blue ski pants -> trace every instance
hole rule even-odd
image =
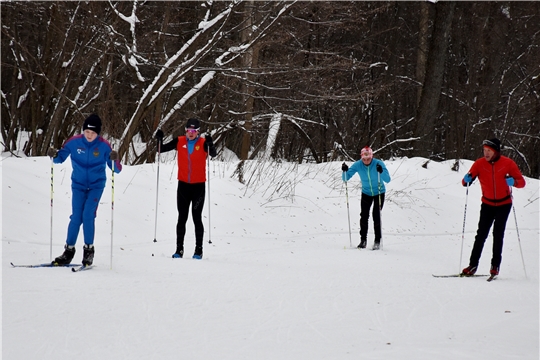
[[[104,190],[103,188],[99,189],[91,189],[83,190],[72,188],[72,212],[68,228],[66,244],[73,247],[76,244],[81,224],[83,227],[84,243],[90,245],[94,243],[95,227],[95,219],[100,199]]]

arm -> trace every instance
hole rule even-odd
[[[114,163],[114,172],[116,173],[120,173],[122,169],[122,165],[120,162],[119,156],[117,151],[113,150],[109,142],[102,137],[100,137],[102,145],[104,160],[109,168],[112,169],[113,161]]]
[[[477,162],[476,161],[472,166],[469,171],[464,177],[462,180],[462,185],[465,187],[469,185],[477,178],[478,174],[477,166],[478,167]],[[466,181],[469,180],[471,181]]]
[[[106,161],[109,168],[112,169],[112,164],[114,160],[114,172],[116,173],[120,173],[122,169],[122,165],[117,157],[117,155],[116,151],[112,150],[110,154]]]
[[[177,149],[178,141],[178,136],[171,141],[165,144],[162,143],[161,146],[160,151],[162,152],[166,152]]]
[[[158,128],[155,134],[155,137],[157,140],[158,151],[159,153],[163,152],[167,152],[173,150],[177,148],[178,141],[178,137],[175,137],[173,140],[166,144],[163,144],[163,140],[164,134],[162,130]]]
[[[383,170],[383,171],[381,174],[381,180],[384,182],[389,183],[391,180],[390,174],[383,161],[379,160],[378,162],[381,166]]]
[[[347,171],[343,171],[342,174],[342,179],[343,181],[347,181],[357,173],[360,175],[358,167],[359,166],[359,162],[363,167],[363,165],[361,161],[356,161],[349,167]]]
[[[71,153],[70,147],[69,144],[71,139],[68,139],[57,153],[55,157],[53,158],[53,162],[56,164],[60,164],[64,162]]]
[[[213,158],[217,155],[217,152],[212,138],[210,134],[207,134],[204,139],[203,149]]]
[[[508,175],[514,179],[514,182],[513,186],[517,188],[521,188],[525,187],[526,183],[526,182],[521,173],[517,165],[514,161],[511,161],[511,163]]]

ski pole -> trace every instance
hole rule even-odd
[[[463,228],[462,233],[461,250],[460,255],[459,272],[457,273],[461,273],[462,257],[463,253],[464,235],[465,231],[466,217],[467,208],[468,196],[469,184],[467,181],[466,190],[466,198],[464,212]]]
[[[381,251],[383,249],[382,225],[382,212],[381,193],[381,186],[380,173],[378,172],[378,190],[379,210],[379,223],[381,235],[380,242],[380,247]]]
[[[159,171],[160,167],[161,141],[162,140],[158,139],[158,156],[157,173],[156,194],[155,215],[155,225],[154,238],[153,243],[157,242],[157,228],[158,208],[158,204],[159,184]]]
[[[50,261],[52,261],[52,252],[53,232],[53,204],[54,184],[54,166],[53,157],[51,157],[51,179],[50,188],[51,186],[50,195],[50,210],[51,208],[50,215]]]
[[[352,248],[351,228],[350,221],[350,214],[349,203],[348,190],[347,181],[344,180],[346,192],[346,202],[347,206],[348,224],[349,233],[350,247]]]
[[[115,170],[114,172],[115,166],[115,161],[117,160],[113,160],[111,164],[111,168],[112,172],[111,179],[112,179],[111,186],[111,252],[110,267],[112,271],[113,265],[113,234],[114,214],[114,176]],[[113,145],[113,149],[114,151],[114,147]]]
[[[514,216],[516,228],[516,232],[517,234],[519,247],[522,261],[524,271],[525,275],[525,278],[528,279],[528,278],[525,265],[520,238],[518,226],[516,213],[514,204],[513,203],[513,199],[512,190],[510,186],[510,190],[512,199],[512,208]]]
[[[208,243],[211,244],[212,244],[211,237],[211,212],[210,210],[211,206],[211,202],[210,193],[211,195],[210,186],[210,156],[207,156],[208,160],[208,175],[207,173],[208,180],[207,178],[208,184],[208,212],[209,232],[209,236]]]

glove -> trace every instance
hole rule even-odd
[[[379,164],[377,164],[376,167],[376,169],[378,173],[382,173],[383,171],[383,169],[381,165]]]
[[[211,135],[207,133],[205,136],[204,149],[212,158],[217,156],[217,152],[214,144]]]
[[[57,156],[57,152],[58,152],[57,150],[51,147],[51,148],[48,149],[47,154],[49,157],[54,158]]]
[[[515,182],[513,178],[511,177],[507,177],[506,180],[507,185],[511,187],[512,186],[513,186]]]
[[[163,131],[160,129],[159,128],[156,132],[155,137],[158,141],[162,142],[164,135]]]
[[[463,177],[464,182],[469,184],[472,183],[473,180],[471,175],[472,174],[468,173],[464,176],[464,179]]]
[[[342,165],[342,171],[344,172],[348,171],[349,167],[344,163]]]
[[[118,152],[114,150],[112,150],[109,157],[110,157],[110,160],[115,161],[119,159]]]

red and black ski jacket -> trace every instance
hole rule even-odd
[[[488,162],[485,158],[481,158],[475,161],[469,171],[473,179],[479,179],[482,191],[482,202],[492,206],[498,206],[512,203],[511,194],[511,190],[506,181],[507,176],[514,178],[514,187],[519,188],[523,188],[526,183],[516,163],[508,157],[500,156],[496,160]],[[466,181],[462,180],[463,186],[467,186]]]

